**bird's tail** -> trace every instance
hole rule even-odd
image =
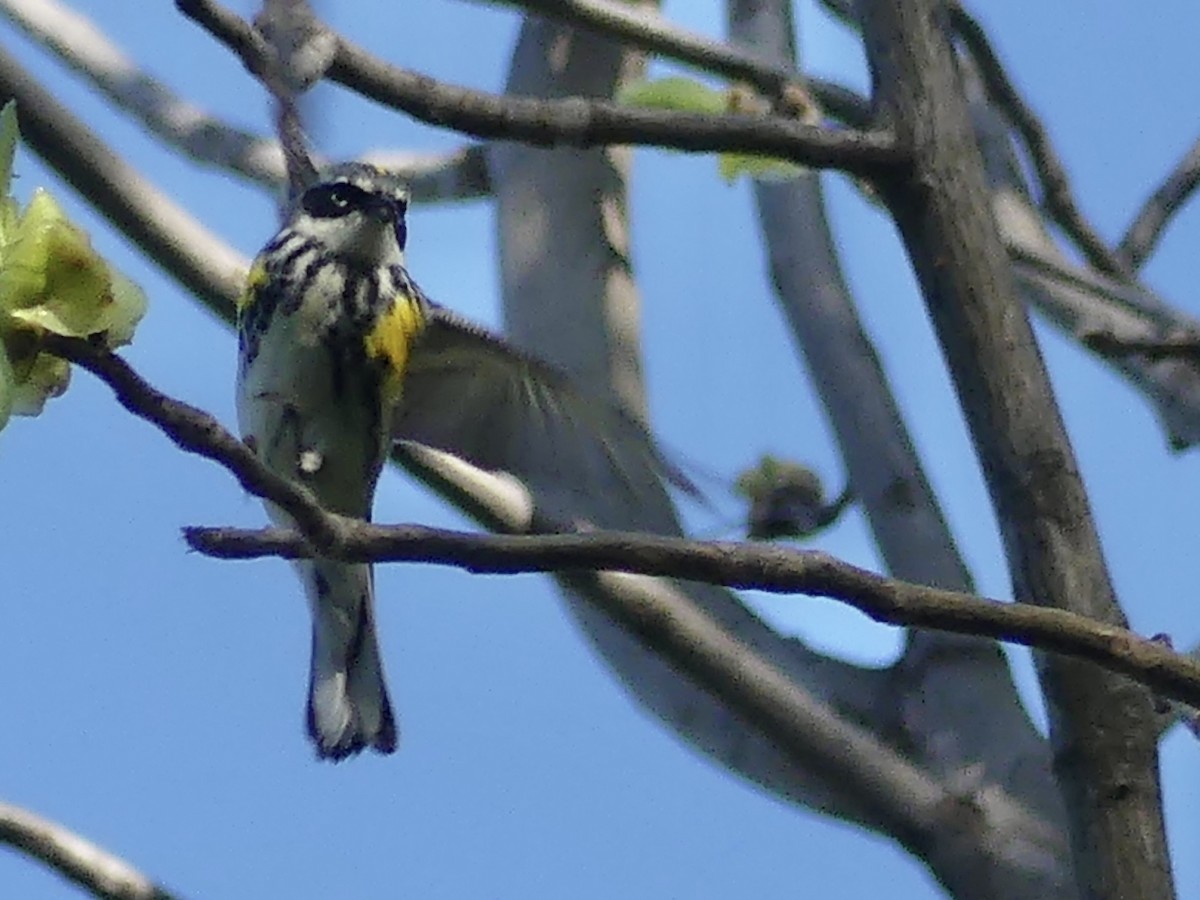
[[[369,565],[307,560],[297,566],[304,581],[313,615],[313,639],[306,727],[320,758],[341,760],[368,747],[387,755],[396,749],[397,734],[380,659],[373,618],[373,575]]]

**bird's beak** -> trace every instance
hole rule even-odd
[[[363,212],[371,219],[384,223],[391,223],[395,221],[396,215],[396,208],[394,203],[388,198],[378,196],[370,198],[370,203],[364,205]]]

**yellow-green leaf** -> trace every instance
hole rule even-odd
[[[727,103],[725,93],[690,79],[681,77],[670,77],[658,80],[636,82],[623,87],[616,95],[617,102],[629,106],[719,115],[725,112]]]
[[[113,303],[107,308],[103,328],[107,345],[111,349],[131,342],[135,329],[147,310],[147,299],[141,288],[121,273],[110,267]]]
[[[46,192],[39,190],[34,195],[21,220],[0,264],[0,303],[8,307],[9,315],[26,324],[69,337],[84,337],[103,330],[108,308],[114,303],[111,274],[107,265],[91,247],[86,235],[67,220],[56,202]]]
[[[719,157],[718,167],[720,176],[728,183],[734,183],[741,175],[758,180],[786,180],[795,178],[807,170],[803,167],[783,159],[758,155],[737,153],[722,153]]]

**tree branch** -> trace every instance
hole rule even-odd
[[[1142,640],[1124,629],[1107,626],[1065,611],[1022,606],[1007,606],[966,594],[893,581],[819,554],[751,544],[736,544],[606,532],[580,535],[510,536],[469,535],[410,526],[386,528],[323,511],[307,490],[269,471],[248,448],[205,412],[158,392],[114,353],[86,341],[46,334],[41,337],[46,350],[83,367],[109,385],[125,410],[152,423],[182,449],[213,460],[231,472],[247,492],[276,504],[294,518],[303,537],[288,531],[190,528],[184,533],[192,548],[220,558],[239,559],[268,555],[296,558],[318,555],[355,561],[423,561],[451,563],[476,572],[504,573],[582,569],[603,569],[687,579],[776,592],[808,592],[841,599],[880,621],[923,626],[1017,641],[1080,657],[1139,679],[1169,697],[1200,707],[1200,666],[1159,643]]]
[[[871,123],[870,103],[866,98],[842,86],[817,79],[804,79],[794,68],[767,60],[734,46],[689,32],[671,23],[650,6],[635,6],[615,0],[486,0],[492,3],[518,7],[548,18],[620,40],[637,49],[659,55],[707,72],[751,84],[767,97],[778,98],[792,88],[807,92],[834,118],[852,127],[865,128]]]
[[[963,93],[962,79],[935,0],[868,0],[860,4],[877,105],[914,151],[913,178],[882,182],[881,189],[912,259],[973,438],[1002,531],[1017,600],[1077,612],[1112,626],[1125,627],[1125,619],[1116,599],[1073,452],[1026,314],[1016,301],[1009,261],[1001,244]],[[1129,680],[1048,655],[1039,669],[1050,718],[1055,770],[1066,804],[1080,894],[1099,898],[1172,896],[1162,811],[1153,711],[1149,694]]]
[[[6,844],[37,860],[96,897],[105,900],[175,900],[175,896],[156,884],[125,861],[57,824],[13,805],[0,802],[0,843]]]
[[[971,594],[975,588],[915,449],[902,414],[840,266],[818,173],[806,172],[785,181],[755,181],[753,193],[775,293],[828,416],[845,465],[888,573],[899,579]],[[990,860],[986,873],[970,854],[918,851],[950,895],[972,897],[983,880],[998,897],[1066,900],[1074,896],[1062,803],[1050,769],[1050,748],[1019,700],[1006,656],[996,643],[939,630],[909,628],[902,657],[884,671],[873,699],[861,714],[877,729],[903,731],[908,756],[942,778],[973,769],[989,772],[989,780],[1035,812],[1061,834],[1063,851],[1048,859],[1046,869],[1032,870],[1006,857]],[[794,59],[792,10],[800,8],[789,0],[729,0],[730,40],[746,42],[766,58]],[[921,716],[906,716],[901,710],[921,708]]]
[[[609,580],[604,589],[605,609],[622,625],[749,721],[796,761],[819,758],[832,776],[862,785],[861,800],[875,819],[893,823],[906,834],[931,834],[952,797],[944,786],[901,758],[867,732],[848,725],[760,655],[745,646],[694,604],[681,600],[668,586],[652,583],[647,590],[620,590],[633,576],[616,573],[598,573],[590,577]],[[321,554],[344,558],[347,550],[344,540],[361,524],[323,511],[306,492],[278,479],[208,414],[159,393],[112,353],[83,341],[45,335],[45,349],[86,368],[110,386],[126,410],[151,422],[182,448],[218,462],[232,472],[247,491],[283,506]],[[1032,841],[1044,832],[1037,820],[1020,808],[992,797],[978,800],[988,815],[996,817],[1012,837]]]
[[[1116,256],[1128,269],[1137,270],[1142,266],[1153,250],[1170,219],[1179,212],[1200,184],[1200,139],[1189,150],[1145,203],[1116,249]]]
[[[423,562],[455,566],[477,574],[510,574],[572,570],[603,570],[698,581],[772,593],[800,593],[840,600],[881,623],[931,628],[1013,642],[1084,659],[1141,681],[1165,696],[1200,707],[1200,665],[1160,643],[1064,610],[986,600],[963,592],[945,590],[887,578],[818,552],[760,543],[714,542],[619,532],[527,536],[483,535],[409,525],[385,526],[355,521],[347,530],[338,557],[355,562]],[[188,527],[183,531],[190,548],[218,559],[241,560],[272,556],[287,559],[311,558],[314,549],[298,534],[289,530]]]
[[[1055,150],[1048,133],[1038,117],[1023,99],[1013,84],[981,24],[969,14],[959,2],[950,2],[946,4],[951,25],[975,61],[989,97],[1007,116],[1020,136],[1041,185],[1045,209],[1082,252],[1092,266],[1104,273],[1119,278],[1128,278],[1129,272],[1123,261],[1113,252],[1085,216],[1075,198],[1066,169]]]
[[[115,105],[126,111],[163,142],[182,151],[189,159],[227,171],[264,186],[276,187],[282,182],[283,168],[279,146],[274,140],[228,125],[177,95],[156,79],[143,72],[90,19],[56,0],[0,0],[0,14],[56,55],[64,64],[86,78]]]
[[[328,76],[367,97],[400,110],[424,122],[480,137],[522,141],[533,145],[586,147],[613,144],[646,145],[695,152],[747,152],[787,159],[812,168],[835,169],[870,179],[905,165],[906,157],[887,131],[834,130],[781,118],[746,115],[721,116],[623,107],[609,102],[572,98],[549,100],[499,96],[443,84],[429,77],[391,65],[340,39]],[[270,53],[260,35],[241,18],[210,0],[177,0],[178,8],[234,51],[252,73],[261,74],[270,63]]]
[[[1193,331],[1166,335],[1160,338],[1147,338],[1122,336],[1107,332],[1095,331],[1081,335],[1082,343],[1091,350],[1104,355],[1114,357],[1133,355],[1142,356],[1149,360],[1178,359],[1200,365],[1200,335]]]

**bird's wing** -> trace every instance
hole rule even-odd
[[[558,369],[508,345],[503,339],[438,307],[433,307],[429,324],[412,346],[392,433],[396,440],[414,442],[453,454],[482,469],[511,473],[539,494],[560,497],[564,508],[578,505],[568,501],[571,492],[626,492],[625,498],[612,496],[613,503],[632,500],[645,491],[662,491],[662,478],[696,497],[701,494],[691,481],[657,449],[646,427],[613,400],[590,392]],[[602,521],[594,521],[593,525],[612,528]]]

